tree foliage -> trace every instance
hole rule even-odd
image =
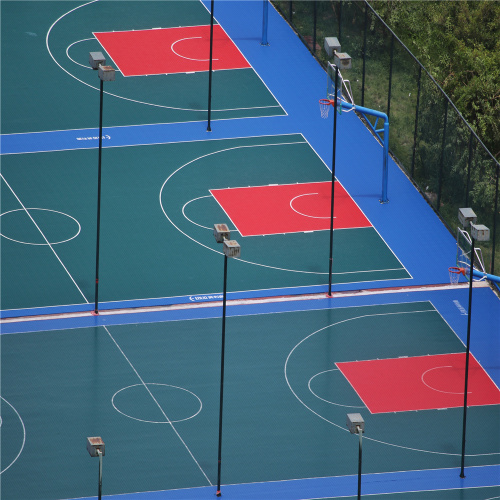
[[[500,2],[487,0],[481,1],[422,1],[410,2],[403,0],[376,0],[370,3],[396,34],[438,82],[495,157],[500,159]]]

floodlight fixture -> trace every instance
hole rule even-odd
[[[100,65],[105,65],[106,60],[102,52],[90,52],[89,55],[89,63],[91,66],[93,70],[98,70]]]
[[[225,239],[226,240],[229,240],[230,236],[230,232],[228,226],[225,224],[215,224],[213,233],[217,243],[223,243]]]
[[[105,456],[105,444],[101,437],[87,437],[87,450],[91,457],[97,457],[100,455]]]
[[[358,489],[357,496],[358,500],[361,498],[361,488],[362,454],[362,436],[364,432],[365,424],[363,419],[360,413],[348,413],[347,416],[346,424],[351,434],[359,434],[359,445],[358,468]]]
[[[115,81],[115,70],[112,66],[106,65],[100,65],[98,69],[98,75],[101,81]]]
[[[477,217],[474,211],[470,208],[459,208],[458,214],[458,218],[460,223],[464,229],[467,229],[471,223],[473,224],[477,221]]]
[[[91,457],[99,457],[99,464],[98,487],[98,500],[101,500],[102,494],[102,458],[105,453],[105,445],[101,437],[87,437],[87,450]]]
[[[482,242],[489,241],[490,237],[490,232],[489,228],[484,225],[478,225],[471,223],[470,226],[470,230],[472,239]]]
[[[364,428],[365,424],[363,419],[360,413],[347,413],[347,419],[346,424],[349,429],[350,433],[353,434],[364,433]]]
[[[224,255],[228,257],[235,258],[239,257],[241,254],[241,249],[239,244],[234,240],[224,240],[223,245],[223,247]]]

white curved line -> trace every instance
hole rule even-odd
[[[36,246],[46,246],[50,244],[53,245],[64,243],[70,241],[75,238],[80,234],[81,230],[81,226],[79,222],[73,217],[68,214],[58,211],[49,209],[39,208],[31,207],[33,208],[20,209],[16,209],[10,210],[0,214],[0,217],[7,214],[14,212],[21,211],[38,210],[51,212],[60,214],[68,217],[74,220],[78,226],[78,230],[76,234],[70,238],[63,240],[55,242],[37,243],[27,242],[19,240],[14,239],[4,235],[0,231],[0,236],[17,243]]]
[[[318,373],[312,377],[311,378],[308,383],[308,387],[311,393],[317,398],[327,403],[332,405],[350,408],[365,408],[365,406],[364,405],[360,406],[353,405],[349,405],[337,403],[330,401],[321,397],[314,392],[311,387],[311,381],[316,377],[325,373],[331,372],[334,371],[340,371],[338,370],[340,369],[336,368],[335,369],[331,369],[323,371]]]
[[[296,349],[306,340],[316,334],[330,327],[339,325],[346,322],[367,317],[386,316],[393,315],[406,314],[421,313],[436,312],[433,310],[423,310],[419,311],[407,311],[388,313],[383,313],[369,314],[345,319],[321,328],[310,334],[296,344],[287,357],[284,366],[284,373],[286,382],[291,392],[302,405],[311,412],[326,422],[346,432],[350,431],[343,426],[341,426],[324,417],[309,407],[305,402],[301,400],[292,388],[287,375],[287,366],[291,356]],[[450,453],[419,449],[396,444],[383,441],[366,436],[365,439],[382,444],[402,449],[439,455],[454,456],[460,456],[460,453]],[[468,455],[466,456],[482,456],[499,455],[500,453],[495,452],[493,453],[488,453]]]
[[[185,167],[198,160],[218,153],[245,148],[273,146],[281,146],[295,144],[306,144],[302,141],[294,141],[296,142],[249,145],[237,146],[223,149],[202,155],[182,165],[169,175],[161,187],[159,195],[159,200],[160,206],[167,220],[182,234],[192,241],[205,248],[218,254],[223,255],[223,253],[208,246],[198,241],[180,229],[167,214],[162,202],[162,192],[169,180],[178,172]],[[306,274],[326,275],[330,274],[327,272],[319,272],[290,269],[267,265],[242,259],[234,259],[246,263],[270,269]],[[384,269],[376,270],[356,271],[334,272],[331,275],[339,275],[365,273],[376,272],[384,272],[388,270],[397,270],[402,268],[395,268],[393,269]]]
[[[198,226],[204,229],[213,230],[213,227],[210,227],[204,226],[195,222],[188,217],[185,213],[185,209],[187,205],[194,201],[196,201],[203,198],[213,198],[212,195],[205,195],[193,199],[186,202],[182,208],[182,213],[185,218],[190,222],[193,224]],[[236,229],[230,229],[230,231],[236,231]]]
[[[17,455],[9,465],[5,468],[0,471],[0,474],[4,473],[7,470],[17,461],[23,450],[25,445],[26,439],[26,429],[23,421],[21,417],[18,412],[11,403],[1,396],[0,395],[0,399],[1,399],[11,407],[18,417],[21,423],[23,431],[23,440],[20,451],[19,451]]]
[[[72,9],[61,16],[51,25],[46,35],[46,47],[49,54],[52,59],[57,66],[68,75],[80,83],[97,91],[101,91],[99,87],[90,84],[76,77],[62,66],[55,58],[50,49],[49,42],[49,36],[54,26],[63,18],[67,15],[80,8],[99,1],[100,0],[93,0]],[[120,99],[138,104],[139,104],[166,109],[178,110],[182,111],[205,112],[209,109],[200,109],[179,107],[155,104],[124,97],[106,91],[102,91],[108,95]],[[270,106],[260,106],[244,107],[220,109],[212,109],[213,112],[234,111],[253,109],[260,109],[277,108],[282,107],[279,105],[274,105]]]
[[[212,196],[210,195],[203,195],[205,196],[198,197],[186,202],[182,208],[182,213],[185,218],[190,222],[193,224],[205,229],[212,229],[212,228],[199,224],[190,219],[185,213],[185,207],[192,202],[203,198],[208,198]]]
[[[146,383],[146,385],[164,386],[182,390],[189,393],[195,397],[199,401],[200,407],[196,413],[190,416],[183,419],[174,420],[172,419],[168,421],[151,421],[137,418],[127,414],[118,409],[114,402],[114,399],[116,395],[125,390],[134,387],[142,386],[142,384],[134,384],[123,388],[119,390],[113,395],[111,400],[112,404],[116,411],[128,418],[145,423],[162,424],[176,423],[186,421],[195,417],[201,412],[202,408],[202,401],[196,394],[189,390],[184,388],[168,384],[160,383]]]
[[[293,211],[302,216],[313,218],[322,219],[329,219],[332,217],[328,216],[314,216],[305,214],[300,212],[293,207],[293,202],[298,198],[304,196],[317,195],[320,193],[305,193],[296,196],[290,200],[290,207]]]
[[[203,247],[218,254],[223,255],[221,251],[216,250],[198,241],[180,229],[167,214],[162,202],[162,193],[168,181],[178,172],[182,169],[198,160],[215,154],[232,150],[247,148],[273,146],[284,146],[294,144],[306,144],[302,141],[293,141],[295,142],[248,145],[237,146],[223,149],[202,155],[182,165],[169,175],[161,187],[159,195],[159,201],[162,211],[167,219],[178,231],[189,239]],[[306,274],[325,275],[325,276],[329,274],[328,272],[319,272],[290,269],[267,265],[236,258],[234,259],[245,263],[276,270]],[[341,275],[365,273],[380,272],[384,272],[390,270],[398,270],[402,268],[396,268],[392,269],[365,270],[355,271],[332,272],[332,275]]]
[[[447,366],[440,366],[431,368],[422,373],[421,378],[422,383],[429,388],[437,392],[448,394],[453,394],[460,395],[464,393],[462,392],[453,392],[436,389],[425,382],[424,378],[427,373],[433,370],[444,368],[453,368],[453,366],[449,365],[445,365]],[[468,391],[468,394],[472,393],[472,391]]]
[[[171,51],[176,55],[181,58],[194,61],[205,62],[211,60],[209,59],[200,59],[187,57],[180,54],[174,50],[174,45],[182,41],[194,39],[202,39],[202,37],[198,36],[194,37],[188,37],[180,39],[179,39],[171,44]],[[214,58],[211,59],[214,60],[218,60],[220,59]]]
[[[249,145],[237,146],[224,149],[205,154],[191,160],[178,168],[170,174],[161,187],[159,195],[159,201],[162,211],[167,219],[178,231],[189,239],[203,247],[218,254],[223,255],[223,252],[214,249],[198,241],[180,229],[170,218],[167,214],[162,202],[162,192],[168,181],[179,171],[183,168],[201,159],[218,153],[244,148],[248,148],[270,146],[272,145],[277,146],[293,144],[304,144],[301,140],[300,142],[281,143],[273,144]],[[327,272],[318,272],[295,270],[288,269],[252,262],[245,260],[236,258],[235,260],[238,260],[242,262],[267,268],[285,271],[309,274],[314,274],[327,275]]]
[[[85,41],[95,40],[95,38],[89,38],[80,40],[74,42],[67,47],[66,52],[67,57],[75,64],[82,67],[86,69],[92,70],[92,69],[89,65],[85,65],[78,62],[69,56],[69,51],[72,46],[78,43]]]

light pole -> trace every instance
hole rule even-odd
[[[358,500],[361,498],[361,481],[362,459],[362,435],[364,432],[364,421],[360,413],[351,413],[347,415],[347,419],[346,424],[352,434],[359,434],[359,446],[358,469]]]
[[[99,457],[99,462],[98,485],[98,500],[101,500],[102,492],[102,458],[105,454],[105,445],[101,437],[87,437],[87,450],[91,457]]]
[[[222,327],[221,367],[220,386],[219,428],[218,453],[218,466],[217,489],[216,496],[221,496],[221,460],[222,438],[222,424],[223,402],[224,376],[225,341],[226,304],[227,282],[227,261],[228,257],[238,258],[241,253],[240,245],[234,240],[230,240],[230,232],[226,224],[214,224],[214,236],[217,243],[223,243],[224,261],[224,273],[223,296]]]
[[[96,249],[96,262],[95,285],[95,302],[93,314],[98,315],[98,297],[99,275],[99,258],[100,236],[100,217],[101,195],[101,176],[102,142],[102,130],[103,108],[103,85],[104,81],[115,81],[115,70],[110,66],[105,66],[105,59],[102,52],[89,52],[89,62],[93,70],[97,70],[100,81],[100,105],[99,118],[98,173],[98,186],[97,209],[97,226]]]
[[[471,320],[472,310],[472,294],[475,250],[475,241],[489,241],[489,229],[483,225],[476,225],[477,216],[471,208],[460,208],[458,214],[459,221],[464,229],[468,229],[470,226],[471,246],[469,282],[468,315],[467,322],[466,356],[465,367],[464,399],[463,412],[462,448],[461,461],[461,468],[460,477],[465,478],[464,470],[465,454],[466,430],[467,408],[468,383],[469,367],[470,341]]]
[[[211,110],[212,88],[212,84],[213,62],[213,41],[214,19],[214,0],[211,0],[211,12],[210,35],[209,60],[209,74],[208,97],[208,110],[207,127],[207,131],[210,132],[211,130]]]
[[[334,192],[336,158],[336,144],[337,122],[337,114],[334,110],[333,125],[333,135],[332,158],[332,168],[331,172],[332,176],[331,187],[330,223],[330,236],[329,259],[329,277],[328,296],[332,297],[332,280],[333,258],[333,233],[334,211],[334,201],[335,197]],[[335,72],[334,93],[335,99],[321,99],[320,101],[322,113],[321,115],[324,119],[328,117],[328,106],[333,105],[335,111],[340,104],[338,96],[338,87],[339,69],[337,65],[335,65]]]

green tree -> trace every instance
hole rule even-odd
[[[409,2],[402,0],[375,0],[370,3],[389,26],[439,83],[481,139],[496,158],[500,158],[500,2],[487,0],[481,1],[423,1]]]

